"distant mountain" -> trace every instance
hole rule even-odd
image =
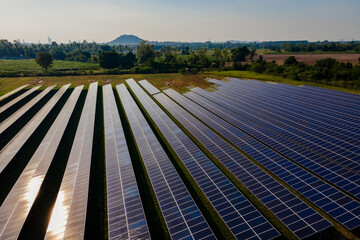
[[[135,44],[139,44],[142,40],[142,39],[134,35],[129,35],[123,34],[125,35],[122,35],[110,42],[108,42],[108,44],[115,45],[120,45],[118,44],[124,45]]]

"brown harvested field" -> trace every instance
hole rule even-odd
[[[290,56],[295,56],[295,57],[299,62],[303,62],[307,64],[315,64],[318,60],[326,58],[333,58],[340,62],[344,62],[345,63],[349,62],[353,64],[358,64],[359,60],[360,54],[264,54],[263,56],[264,60],[269,61],[271,61],[270,62],[275,60],[277,64],[283,64],[286,58]],[[254,60],[258,59],[259,55],[255,55],[257,56],[254,56]]]

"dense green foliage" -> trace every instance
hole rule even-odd
[[[37,53],[35,60],[37,64],[38,64],[43,68],[46,70],[52,65],[53,61],[53,57],[50,53],[44,52],[41,52]]]

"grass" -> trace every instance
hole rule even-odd
[[[15,72],[19,71],[24,72],[35,72],[42,71],[42,68],[36,63],[34,59],[27,59],[25,60],[0,60],[0,72]],[[68,61],[54,60],[53,64],[50,70],[84,70],[95,69],[99,68],[98,64],[92,63],[87,63],[72,61]]]
[[[356,94],[360,94],[360,90],[356,90],[337,87],[316,83],[301,81],[296,81],[288,78],[284,78],[279,76],[275,76],[267,74],[253,72],[251,71],[211,71],[204,73],[211,76],[215,78],[228,77],[232,77],[244,79],[254,79],[263,81],[267,81],[283,83],[299,86],[304,85],[308,85],[320,87],[334,90],[347,92]]]

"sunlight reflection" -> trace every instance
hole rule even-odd
[[[47,231],[47,235],[54,237],[56,237],[53,239],[62,239],[64,235],[68,212],[65,206],[64,205],[64,195],[63,191],[60,191],[57,198],[55,205],[52,212],[51,217]]]
[[[27,202],[27,208],[29,212],[30,210],[30,209],[39,191],[39,189],[43,181],[43,177],[39,176],[32,178],[28,184],[27,187],[25,195],[25,199]]]

